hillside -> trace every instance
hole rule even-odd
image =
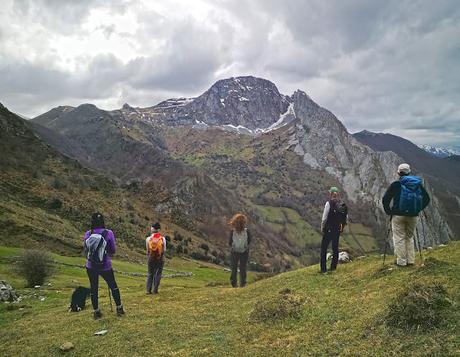
[[[228,273],[214,267],[176,259],[168,260],[166,267],[195,273],[191,278],[164,278],[159,296],[153,298],[144,294],[144,278],[117,275],[127,315],[121,319],[110,313],[106,290],[102,285],[100,299],[104,315],[101,320],[93,321],[89,310],[78,313],[67,313],[66,309],[72,289],[79,284],[87,285],[87,278],[83,269],[59,266],[59,273],[40,289],[23,289],[23,282],[11,274],[9,266],[17,250],[0,248],[0,276],[10,282],[25,298],[19,305],[0,304],[0,337],[3,342],[0,346],[2,356],[62,356],[58,346],[70,340],[76,347],[66,355],[73,356],[87,355],[138,356],[152,355],[171,356],[278,356],[282,354],[288,356],[382,356],[395,354],[405,356],[456,356],[460,350],[458,335],[460,316],[460,267],[459,263],[460,243],[453,242],[446,246],[424,252],[425,266],[420,266],[419,255],[416,267],[397,269],[390,265],[393,257],[389,256],[384,271],[380,256],[371,256],[339,267],[334,274],[320,275],[316,266],[280,274],[274,277],[254,282],[255,277],[251,276],[251,283],[244,289],[228,288]],[[450,301],[440,326],[427,329],[392,328],[386,325],[385,318],[390,305],[400,293],[413,283],[429,283],[438,282],[447,288]],[[296,317],[280,318],[261,318],[253,312],[271,308],[268,301],[283,301],[296,308]],[[146,267],[114,260],[114,268],[122,271],[145,272]],[[58,261],[83,265],[83,259],[55,257]],[[106,336],[93,336],[93,332],[108,329]]]
[[[175,232],[186,238],[193,238],[186,248],[191,251],[199,251],[198,246],[204,241],[192,233],[162,218],[142,197],[131,191],[124,189],[108,178],[85,168],[78,162],[56,151],[36,137],[23,120],[0,105],[0,186],[0,244],[17,247],[39,247],[62,254],[78,256],[81,252],[81,241],[83,232],[88,229],[91,214],[98,209],[106,216],[106,224],[116,232],[120,248],[120,255],[128,259],[143,259],[145,246],[144,240],[149,231],[149,227],[153,220],[162,219],[165,233],[173,236]]]

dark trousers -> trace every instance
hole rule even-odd
[[[248,251],[241,253],[233,252],[232,250],[231,255],[231,275],[230,280],[233,287],[237,287],[237,276],[238,264],[240,271],[240,286],[246,286],[246,279],[247,265],[249,253]]]
[[[158,289],[160,284],[163,269],[164,265],[164,259],[155,260],[150,258],[149,257],[148,264],[148,274],[147,278],[146,287],[147,293],[151,293],[152,291],[152,284],[153,286],[153,291],[154,293],[158,293]]]
[[[338,261],[338,257],[339,253],[338,249],[339,243],[339,238],[340,234],[339,230],[327,230],[323,236],[321,246],[320,267],[322,272],[327,272],[326,263],[326,257],[328,246],[332,241],[332,248],[333,254],[332,259],[331,266],[330,270],[332,271],[336,269]]]
[[[94,311],[98,309],[98,294],[99,274],[104,279],[111,290],[116,306],[121,306],[121,299],[119,290],[117,284],[115,280],[114,273],[112,269],[103,271],[96,269],[87,269],[87,274],[89,279],[91,292],[91,300]]]

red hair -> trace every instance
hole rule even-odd
[[[248,219],[247,218],[244,214],[240,213],[236,213],[229,222],[228,224],[234,229],[235,229],[237,233],[240,233],[241,232],[246,228]]]

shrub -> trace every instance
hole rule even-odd
[[[190,255],[193,259],[205,261],[207,262],[212,261],[212,257],[205,255],[199,252],[192,252]]]
[[[183,236],[179,233],[175,231],[173,234],[173,239],[176,241],[181,241],[183,240]]]
[[[52,187],[55,189],[59,190],[63,189],[67,187],[65,181],[59,177],[54,177],[54,180],[52,182]]]
[[[408,329],[415,328],[425,330],[433,327],[437,327],[447,316],[448,308],[453,304],[449,298],[447,291],[442,284],[436,282],[431,284],[425,284],[417,283],[410,285],[399,294],[389,306],[385,320],[388,326]]]
[[[305,300],[302,296],[295,294],[289,289],[285,289],[279,292],[279,295],[270,297],[265,297],[257,302],[249,317],[251,321],[258,322],[272,322],[288,318],[297,318],[301,317]]]
[[[59,209],[61,208],[63,204],[61,200],[59,198],[55,198],[49,203],[49,207],[52,209]]]
[[[45,279],[49,277],[54,273],[55,269],[54,262],[50,254],[44,251],[40,250],[25,250],[19,257],[15,265],[15,270],[17,274],[26,279],[28,287],[32,287],[36,285],[43,285]]]
[[[209,250],[209,246],[205,243],[201,243],[199,247],[204,250],[206,254],[207,254],[207,253]]]

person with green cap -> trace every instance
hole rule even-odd
[[[339,237],[347,223],[347,206],[339,200],[339,189],[333,186],[329,190],[330,198],[326,203],[324,209],[321,224],[321,231],[323,235],[321,246],[320,265],[321,273],[327,273],[326,260],[326,255],[329,244],[332,243],[332,250],[333,252],[330,270],[332,271],[336,270],[339,252],[338,253]]]

